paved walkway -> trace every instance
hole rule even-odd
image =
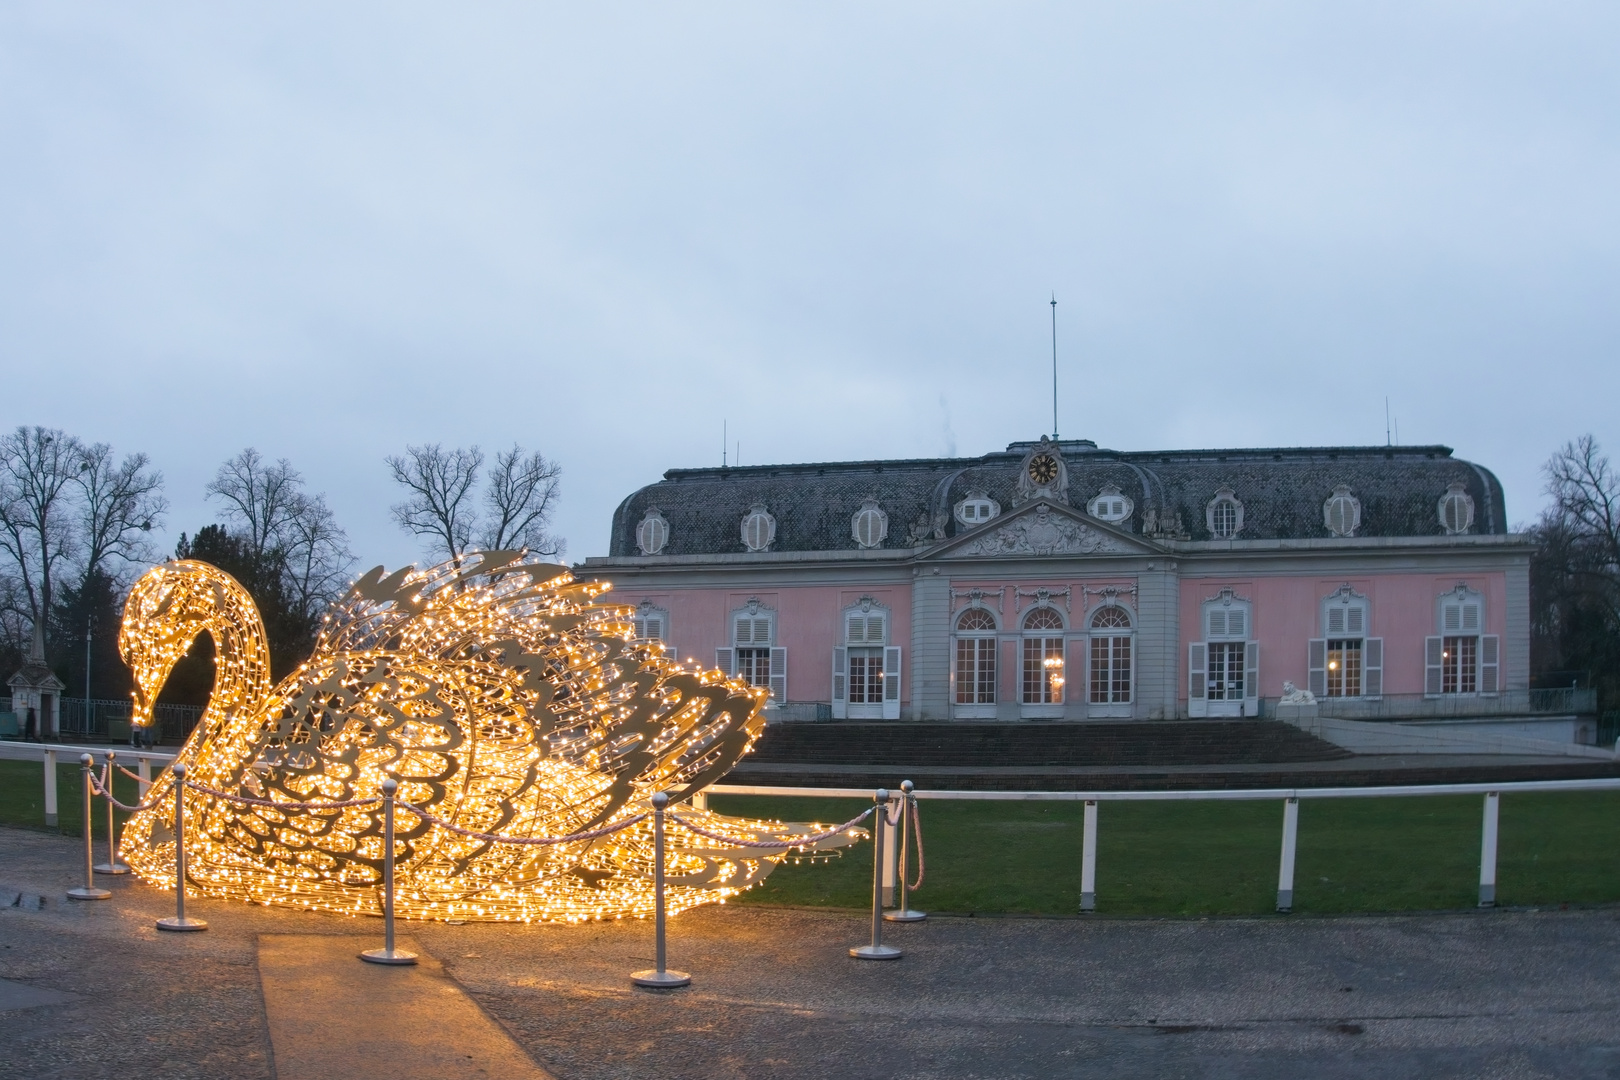
[[[1297,1077],[1620,1077],[1620,910],[1468,913],[1440,916],[1185,921],[939,919],[891,931],[908,955],[896,964],[862,964],[844,955],[866,929],[859,915],[722,906],[673,920],[670,961],[695,976],[692,989],[665,994],[632,991],[626,975],[651,962],[650,928],[641,923],[559,927],[410,925],[413,941],[442,965],[443,978],[419,972],[431,992],[459,997],[477,1007],[426,1022],[413,1002],[398,1003],[395,1023],[369,1035],[418,1039],[427,1023],[453,1054],[470,1024],[507,1037],[539,1067],[564,1080],[623,1078],[772,1078]],[[121,879],[111,901],[72,905],[60,896],[73,881],[78,849],[64,838],[0,828],[0,906],[0,934],[0,1077],[269,1077],[287,1049],[277,1032],[263,949],[287,946],[271,935],[332,936],[305,956],[340,969],[325,1001],[366,996],[337,984],[371,977],[349,953],[377,922],[212,902],[193,905],[212,927],[202,935],[159,935],[151,921],[171,906],[167,894]],[[324,1004],[306,1024],[303,1038],[330,1030],[334,1077],[366,1075],[337,1065],[345,1046],[372,1056],[343,1034],[353,1019]],[[46,896],[42,910],[30,910],[28,896]]]

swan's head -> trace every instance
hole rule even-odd
[[[188,560],[157,565],[135,583],[126,602],[118,640],[121,657],[134,676],[132,723],[142,727],[151,726],[156,699],[178,661],[187,654],[198,636],[207,629],[217,631],[233,590],[248,598],[245,590],[228,575],[209,564]]]

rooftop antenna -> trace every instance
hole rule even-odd
[[[1386,394],[1385,404],[1386,408],[1386,446],[1392,446],[1389,399]]]
[[[723,419],[722,456],[723,456],[722,467],[726,468],[728,464],[727,453],[729,443],[727,427],[727,421]]]
[[[1051,307],[1052,331],[1052,352],[1053,366],[1052,370],[1053,394],[1053,442],[1058,441],[1058,400],[1056,320],[1056,309],[1057,303],[1054,290],[1050,303]]]

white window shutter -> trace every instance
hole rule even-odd
[[[1188,691],[1189,701],[1189,716],[1202,717],[1207,715],[1206,690],[1207,684],[1207,645],[1202,642],[1189,643]]]
[[[1362,635],[1365,630],[1365,609],[1359,606],[1348,608],[1346,616],[1347,622],[1347,632],[1352,635]]]
[[[725,647],[716,648],[716,666],[724,675],[731,676],[734,672],[734,649]]]
[[[1438,696],[1442,693],[1443,638],[1438,636],[1427,636],[1425,642],[1425,688],[1424,692],[1426,696]]]
[[[770,651],[770,662],[769,685],[771,697],[779,704],[787,700],[787,651],[785,647],[773,647]]]
[[[1461,630],[1462,618],[1462,605],[1451,603],[1443,605],[1442,616],[1442,632],[1456,633]]]
[[[1308,644],[1308,691],[1319,698],[1326,697],[1326,639],[1311,639]]]
[[[1342,634],[1345,630],[1345,610],[1339,606],[1328,609],[1326,633],[1332,635]]]
[[[677,662],[677,652],[674,646],[668,645],[663,645],[663,657],[670,662]]]
[[[883,719],[899,719],[900,707],[901,671],[902,649],[896,645],[884,649],[883,688]]]
[[[835,647],[833,651],[833,680],[831,708],[834,719],[845,719],[847,710],[846,697],[846,647]]]
[[[1208,632],[1210,637],[1224,637],[1227,632],[1227,619],[1226,612],[1219,610],[1209,612],[1208,621],[1209,625]]]
[[[1368,698],[1382,698],[1382,668],[1383,638],[1366,638],[1363,647],[1363,675],[1362,696]]]
[[[1255,641],[1245,642],[1244,650],[1245,660],[1244,693],[1245,705],[1243,715],[1258,716],[1258,691],[1259,643]]]
[[[1465,632],[1480,630],[1480,606],[1476,604],[1463,605],[1461,619],[1461,629]]]
[[[1227,632],[1231,637],[1242,638],[1247,635],[1245,611],[1233,609],[1228,616]]]
[[[852,614],[847,618],[846,631],[846,643],[851,644],[863,644],[865,639],[865,621],[863,617],[857,614]]]
[[[866,639],[869,644],[880,644],[885,640],[884,617],[880,615],[870,615],[867,619]]]
[[[1500,690],[1500,640],[1498,635],[1485,635],[1480,638],[1480,651],[1479,686],[1481,694],[1497,694]]]

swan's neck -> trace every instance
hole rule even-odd
[[[231,593],[227,593],[203,625],[213,636],[215,646],[214,681],[207,711],[217,715],[263,699],[271,688],[270,658],[262,621],[250,602],[245,604]]]

